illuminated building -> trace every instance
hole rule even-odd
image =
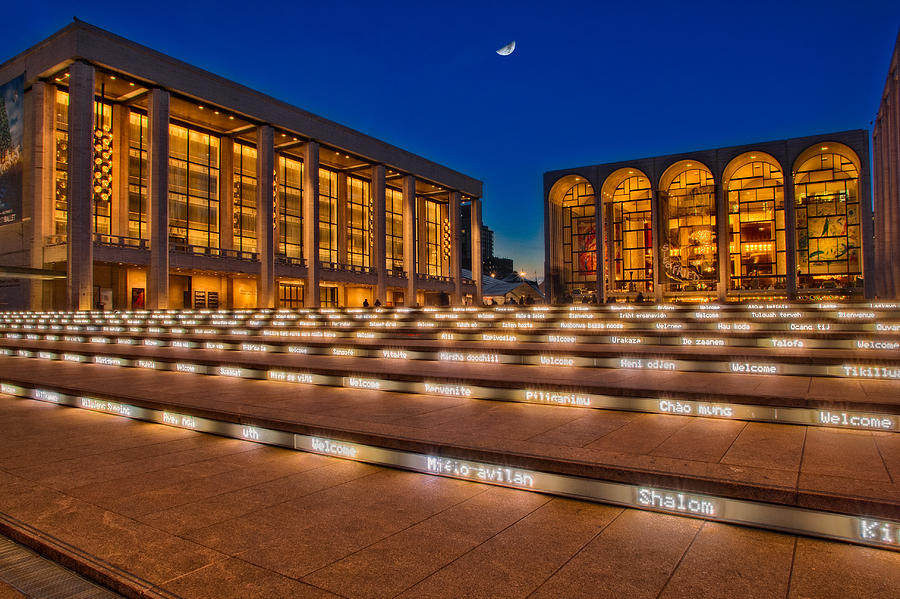
[[[659,300],[734,300],[753,297],[795,297],[833,295],[874,297],[873,228],[869,183],[868,131],[857,130],[553,171],[544,174],[545,234],[545,270],[551,296],[556,300],[565,296],[634,299],[638,296]]]
[[[461,277],[459,208],[469,205],[474,223],[480,223],[480,181],[77,20],[41,43],[0,64],[0,86],[20,85],[25,139],[3,159],[22,166],[19,205],[0,206],[1,308],[90,309],[100,302],[106,309],[155,308],[362,306],[362,301],[412,305],[480,298],[480,272],[472,280]],[[476,255],[481,253],[477,234],[471,242]]]
[[[897,242],[900,237],[900,33],[898,38],[892,55],[878,113],[873,127],[874,179],[874,206],[877,217],[875,225],[875,258],[879,268],[876,274],[876,294],[882,298],[900,298],[900,246]]]

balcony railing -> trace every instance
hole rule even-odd
[[[453,281],[452,277],[439,275],[435,275],[421,274],[416,275],[418,279],[422,280],[426,280],[444,282],[451,282]]]
[[[406,278],[406,271],[402,269],[387,269],[387,276],[394,277],[402,278]]]
[[[93,241],[98,244],[111,247],[123,247],[141,249],[148,249],[149,245],[148,240],[144,239],[125,236],[95,233],[93,236]]]
[[[59,234],[49,235],[45,237],[45,241],[44,245],[48,247],[52,246],[63,245],[67,243],[67,236],[64,232],[63,234]]]
[[[254,252],[232,249],[214,248],[189,244],[180,239],[170,239],[169,244],[170,252],[200,256],[222,257],[248,261],[254,261],[258,260],[258,254]]]
[[[282,254],[276,254],[275,258],[276,262],[287,264],[295,266],[306,267],[306,262],[305,258],[289,256]]]
[[[374,268],[367,266],[350,265],[330,262],[321,262],[321,268],[327,270],[349,272],[370,273],[374,272]]]

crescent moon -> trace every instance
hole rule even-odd
[[[516,43],[517,42],[513,41],[508,44],[497,50],[496,52],[498,55],[505,56],[512,54],[516,47]]]

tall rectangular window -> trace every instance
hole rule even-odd
[[[432,276],[447,276],[445,265],[443,237],[443,224],[446,213],[446,205],[435,201],[425,200],[424,204],[425,210],[425,259],[426,265],[425,274]]]
[[[169,170],[169,234],[171,239],[192,245],[210,248],[219,248],[218,211],[219,139],[201,131],[171,123],[169,127],[170,145]]]
[[[302,188],[303,166],[302,162],[283,155],[278,157],[278,169],[277,173],[278,187],[279,249],[279,253],[289,257],[298,258],[303,257],[302,250],[303,237],[302,232]]]
[[[347,179],[347,194],[348,228],[347,245],[348,261],[351,266],[369,267],[371,263],[370,241],[371,237],[370,221],[372,213],[371,208],[370,182],[350,175]]]
[[[338,262],[338,248],[337,229],[338,225],[337,204],[337,173],[320,167],[319,172],[319,260],[326,264],[334,264]]]
[[[55,112],[55,143],[56,147],[55,158],[55,195],[53,216],[55,234],[66,234],[68,215],[68,119],[69,93],[58,89],[56,93]],[[111,225],[112,190],[116,187],[114,183],[108,187],[100,188],[100,178],[92,178],[92,229],[94,233],[109,234]],[[94,102],[94,132],[92,136],[92,146],[100,142],[99,130],[112,134],[112,107],[109,103]],[[103,173],[104,179],[111,174],[113,156],[110,147],[103,147],[109,153],[106,159],[99,153],[95,151],[95,159],[101,159],[100,163],[93,163],[92,167],[96,174]]]
[[[257,158],[257,152],[255,148],[235,141],[234,146],[233,169],[234,178],[233,239],[233,247],[238,251],[255,252],[257,248],[256,219],[257,213],[257,176],[256,172]]]
[[[404,267],[403,244],[403,236],[402,191],[386,186],[385,193],[386,225],[386,268],[389,270],[402,271]]]
[[[128,236],[134,238],[148,239],[149,235],[148,224],[148,117],[131,110],[129,117],[130,134],[129,139],[128,190]]]

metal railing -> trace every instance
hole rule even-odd
[[[111,247],[124,247],[140,249],[149,249],[149,244],[148,239],[136,238],[125,236],[106,234],[101,234],[95,233],[93,236],[93,241],[98,244]]]
[[[287,264],[295,266],[306,267],[306,259],[299,257],[288,256],[284,254],[276,254],[275,258],[276,262]]]
[[[169,248],[170,252],[192,255],[231,258],[246,261],[254,261],[258,260],[258,253],[241,250],[217,248],[193,245],[185,242],[180,239],[169,239]]]
[[[371,273],[375,272],[373,268],[368,266],[363,266],[343,264],[331,262],[321,262],[321,268],[327,270],[348,272]]]

